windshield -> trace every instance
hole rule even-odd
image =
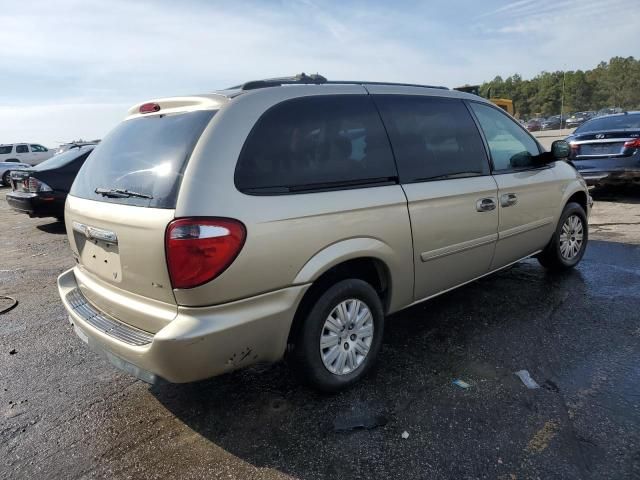
[[[594,131],[633,129],[640,129],[640,114],[629,114],[600,117],[590,120],[578,128],[574,133],[582,133]]]
[[[124,121],[109,134],[97,147],[81,169],[71,189],[71,195],[94,200],[157,208],[174,208],[181,179],[189,157],[198,139],[215,112],[211,111],[197,111],[193,112],[142,117]]]
[[[84,147],[82,148],[76,148],[55,156],[33,167],[32,169],[37,171],[48,170],[62,167],[77,159],[81,156],[87,154],[93,150],[93,147]]]

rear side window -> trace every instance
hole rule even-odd
[[[395,181],[396,171],[390,146],[380,118],[370,98],[364,94],[303,97],[283,102],[273,107],[263,114],[252,130],[244,146],[237,164],[235,175],[236,186],[241,191],[252,194],[281,194],[358,186],[378,185]]]
[[[508,116],[496,108],[475,102],[470,102],[471,107],[477,117],[488,143],[495,171],[528,168],[539,166],[538,157],[540,153],[537,143],[524,129]]]
[[[9,145],[10,146],[0,146],[0,154],[9,154],[12,152],[13,146]]]
[[[175,208],[177,193],[185,167],[193,149],[204,129],[214,115],[214,111],[197,111],[185,113],[147,116],[124,121],[112,131],[108,135],[93,151],[81,169],[71,189],[71,195],[92,200],[158,208]],[[70,155],[78,154],[76,150],[72,148]]]
[[[17,145],[16,148],[16,153],[28,153],[29,151],[27,145]]]
[[[390,137],[397,162],[401,182],[406,183],[484,175],[489,174],[489,167],[483,142],[476,126],[467,108],[461,100],[435,97],[395,95],[376,95],[375,100],[379,107]]]

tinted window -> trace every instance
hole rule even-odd
[[[0,146],[0,154],[9,154],[12,152],[13,146]]]
[[[337,95],[298,98],[278,104],[263,114],[254,127],[247,140],[238,161],[235,177],[237,188],[248,193],[282,193],[348,186],[355,183],[372,184],[388,181],[396,176],[392,153],[382,124],[374,105],[367,96]]]
[[[28,153],[29,151],[27,145],[17,145],[16,148],[16,153]]]
[[[462,100],[419,96],[379,95],[375,97],[380,109],[392,143],[397,162],[401,181],[405,183],[438,179],[483,175],[489,173],[489,169],[484,144],[473,120]]]
[[[33,170],[48,170],[62,167],[82,157],[86,158],[93,148],[82,148],[78,149],[74,149],[57,155],[33,167]]]
[[[640,114],[626,114],[624,115],[606,116],[597,118],[590,120],[579,127],[578,127],[574,133],[583,133],[592,131],[596,131],[626,129],[640,129]]]
[[[95,149],[81,169],[71,189],[71,195],[100,201],[161,208],[174,208],[182,175],[188,159],[198,139],[215,112],[209,111],[196,111],[187,113],[141,117],[124,121],[110,133]],[[139,193],[153,198],[123,197],[104,196],[96,193],[95,189],[122,189]],[[77,150],[73,149],[68,152],[72,155],[77,154]]]
[[[529,168],[537,165],[537,157],[540,152],[536,142],[521,126],[501,111],[493,107],[475,102],[470,102],[471,107],[476,115],[489,145],[492,159],[495,170],[505,170],[523,168]]]

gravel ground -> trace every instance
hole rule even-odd
[[[47,219],[31,219],[11,211],[0,197],[1,248],[0,293],[18,298],[19,306],[0,317],[0,478],[299,478],[304,479],[343,478],[640,479],[640,192],[603,192],[597,194],[592,221],[592,240],[579,268],[562,275],[548,275],[533,259],[390,317],[378,366],[366,380],[347,392],[336,395],[321,395],[295,384],[285,364],[255,367],[196,384],[151,387],[115,370],[74,336],[69,326],[55,286],[56,276],[73,264],[62,225]],[[528,390],[512,372],[526,369],[543,388]],[[465,389],[451,383],[460,378],[471,386]]]

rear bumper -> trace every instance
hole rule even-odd
[[[78,288],[73,269],[61,274],[57,280],[60,296],[78,336],[119,368],[149,383],[159,383],[163,381],[183,383],[205,379],[258,362],[271,362],[279,360],[284,354],[290,329],[296,309],[309,285],[296,286],[221,305],[206,307],[179,307],[177,317],[155,334],[141,331],[100,311],[83,297]]]
[[[62,217],[64,214],[64,210],[66,195],[54,193],[43,195],[44,194],[21,192],[14,191],[6,195],[6,199],[9,206],[15,210],[25,213],[32,217]]]

